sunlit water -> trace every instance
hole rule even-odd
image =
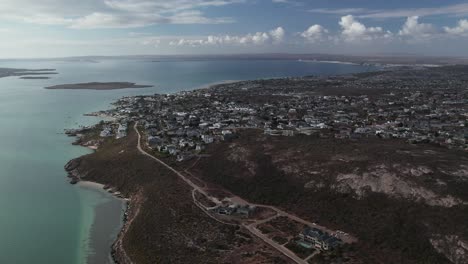
[[[375,68],[355,65],[333,64],[292,61],[185,61],[153,62],[142,60],[106,60],[96,63],[84,62],[32,61],[0,61],[0,67],[21,68],[55,68],[59,74],[48,80],[23,80],[16,77],[0,78],[0,263],[28,264],[32,263],[41,264],[105,263],[109,260],[110,246],[121,224],[122,202],[95,188],[73,186],[67,183],[63,165],[71,159],[90,152],[86,148],[71,146],[72,139],[63,135],[63,129],[98,122],[92,117],[83,117],[85,113],[109,108],[110,103],[122,96],[159,93],[169,93],[196,88],[207,84],[229,80],[241,80],[276,77],[339,74],[372,70]],[[154,85],[153,88],[104,91],[66,90],[45,90],[45,86],[60,84],[93,81],[126,81]]]

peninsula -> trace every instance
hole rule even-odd
[[[468,159],[466,155],[468,138],[468,90],[468,66],[449,66],[433,68],[406,67],[376,72],[327,77],[311,77],[248,81],[216,85],[209,88],[167,95],[125,97],[115,103],[115,109],[101,112],[114,118],[108,121],[69,134],[78,135],[77,144],[94,148],[94,153],[70,161],[65,167],[73,183],[82,180],[98,182],[105,185],[105,189],[129,201],[124,227],[113,247],[113,257],[119,263],[424,263],[467,263],[468,259],[468,194]]]
[[[24,79],[41,78],[45,78],[43,77],[35,77],[38,75],[49,75],[58,74],[55,69],[26,69],[6,68],[0,68],[0,78],[8,77],[13,76],[25,76],[21,78]]]
[[[45,89],[56,90],[112,90],[132,88],[145,88],[154,87],[150,85],[138,85],[134,83],[128,82],[90,82],[88,83],[65,84],[46,87],[45,88]]]
[[[50,77],[44,76],[24,76],[20,77],[20,79],[31,80],[37,80],[50,79]]]

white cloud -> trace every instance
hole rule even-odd
[[[392,35],[390,31],[385,31],[380,27],[367,27],[363,24],[355,19],[353,15],[342,16],[339,24],[342,29],[341,35],[345,41],[352,42],[368,41],[370,40],[382,38],[388,38]]]
[[[360,18],[373,18],[377,19],[410,17],[415,16],[449,15],[456,16],[468,15],[468,3],[463,3],[461,4],[455,4],[442,6],[438,7],[422,8],[408,8],[402,9],[398,8],[394,9],[378,9],[358,8],[354,7],[348,8],[319,8],[308,10],[313,13],[336,15],[352,14]]]
[[[431,8],[422,8],[404,9],[382,10],[369,10],[364,14],[359,17],[366,18],[376,18],[380,19],[385,18],[397,18],[406,17],[421,16],[444,15],[454,15],[458,16],[463,15],[468,15],[468,6],[467,2],[462,4],[459,4],[443,6]]]
[[[216,7],[246,2],[243,0],[126,0],[43,0],[39,1],[35,0],[2,0],[0,3],[0,13],[2,13],[2,19],[7,19],[37,24],[58,25],[64,25],[73,28],[122,28],[141,27],[156,24],[209,24],[228,23],[233,22],[233,18],[219,17],[208,17],[201,10],[208,7]]]
[[[468,36],[468,20],[466,19],[462,19],[464,20],[459,20],[457,26],[452,28],[448,27],[444,27],[445,32],[452,35],[463,36]]]
[[[70,25],[71,28],[87,29],[88,28],[127,28],[140,27],[151,24],[163,23],[167,23],[170,21],[168,19],[155,15],[118,15],[107,13],[100,13],[96,12],[91,14],[84,17],[79,18],[73,21]]]
[[[279,43],[283,41],[285,36],[285,30],[281,27],[279,27],[275,29],[270,31],[269,33],[273,40],[277,43]]]
[[[268,33],[257,32],[256,34],[252,35],[248,35],[245,37],[241,38],[240,44],[247,44],[252,43],[258,45],[264,44],[266,42],[270,39],[270,35],[269,37]]]
[[[324,8],[315,8],[317,9],[313,9],[309,10],[309,12],[323,14],[336,14],[340,15],[351,14],[360,14],[368,11],[364,8],[340,8],[336,9]]]
[[[149,46],[159,47],[161,43],[161,40],[158,38],[150,38],[143,40],[141,43],[142,45]]]
[[[177,41],[175,40],[170,42],[169,45],[172,46],[191,46],[193,47],[203,45],[203,40],[197,39],[188,39],[182,38]]]
[[[189,11],[185,11],[177,13],[171,16],[167,17],[168,21],[168,23],[177,24],[216,24],[231,23],[235,22],[235,20],[231,18],[227,17],[223,17],[211,18],[205,17],[201,11],[195,10],[191,10]]]
[[[329,31],[320,25],[316,24],[311,26],[308,29],[300,34],[301,36],[310,42],[318,42],[323,41],[325,36],[328,32]]]
[[[187,37],[181,38],[176,38],[170,41],[169,44],[171,46],[190,46],[194,47],[199,46],[238,46],[253,45],[257,46],[269,44],[273,44],[278,43],[283,41],[285,36],[285,31],[281,26],[268,32],[263,32],[251,33],[244,35],[222,35],[216,36],[212,35],[204,37],[197,37],[191,38]]]
[[[288,4],[294,6],[302,6],[303,4],[302,2],[293,0],[272,0],[273,3],[282,4]]]
[[[417,16],[411,16],[413,17],[408,17],[402,28],[399,32],[398,34],[401,36],[406,37],[411,39],[420,40],[428,38],[434,36],[436,33],[436,29],[432,26],[434,25],[423,23],[419,23],[419,17]]]

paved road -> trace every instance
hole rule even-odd
[[[173,172],[178,176],[185,182],[194,189],[199,192],[203,194],[211,200],[211,198],[204,190],[182,174],[161,160],[148,153],[141,147],[141,136],[139,130],[138,132],[137,124],[139,123],[135,123],[134,128],[138,136],[138,141],[137,148],[140,153],[152,159],[165,167]],[[212,200],[213,202],[218,203],[220,202],[216,200]]]
[[[266,236],[253,226],[251,225],[243,225],[246,229],[252,233],[277,250],[295,262],[299,264],[307,264],[307,262],[300,258],[291,251],[285,247],[281,245],[278,244]]]
[[[234,196],[230,198],[239,202],[239,203],[246,204],[251,206],[262,207],[270,209],[276,212],[278,217],[279,216],[284,216],[289,218],[290,219],[303,224],[306,225],[315,227],[331,234],[335,234],[335,235],[346,243],[353,243],[358,241],[355,237],[348,235],[346,236],[341,234],[337,234],[333,231],[326,228],[327,227],[319,226],[311,222],[301,218],[293,214],[284,211],[276,207],[268,205],[251,203],[238,196]]]

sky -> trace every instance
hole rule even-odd
[[[101,55],[145,55],[201,54],[290,53],[322,53],[359,55],[406,54],[468,57],[468,1],[455,0],[263,0],[0,0],[0,58],[32,58]]]

